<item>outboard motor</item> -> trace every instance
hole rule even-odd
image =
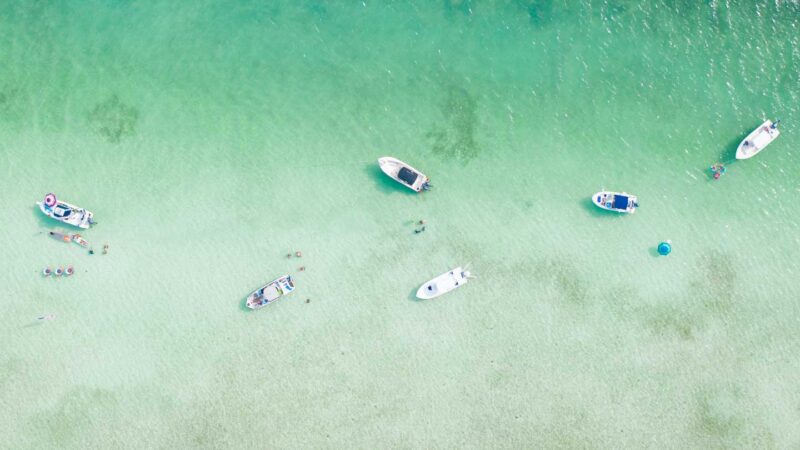
[[[771,126],[772,129],[777,129],[778,124],[782,121],[779,119],[777,119]]]

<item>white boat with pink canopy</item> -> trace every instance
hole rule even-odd
[[[779,136],[780,132],[777,127],[780,121],[780,119],[773,123],[771,120],[766,120],[765,122],[750,133],[738,146],[736,154],[736,159],[747,159],[756,155]]]
[[[87,229],[96,222],[93,221],[93,213],[77,206],[57,199],[54,193],[47,194],[42,202],[36,202],[40,209],[45,215],[61,222],[81,228]]]

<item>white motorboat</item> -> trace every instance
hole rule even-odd
[[[259,309],[278,300],[283,296],[287,295],[292,292],[295,288],[291,275],[285,275],[263,286],[252,293],[248,296],[246,304],[249,309]]]
[[[407,187],[417,192],[430,189],[429,178],[413,167],[395,158],[386,156],[378,159],[379,164],[382,171],[395,180]]]
[[[636,208],[639,206],[637,197],[624,192],[620,193],[609,191],[601,191],[593,195],[592,199],[593,203],[599,207],[606,210],[627,213],[634,213]]]
[[[467,283],[471,275],[469,271],[461,268],[463,267],[457,267],[448,272],[442,274],[422,285],[418,290],[416,294],[417,298],[422,299],[431,299],[437,297],[453,290]]]
[[[736,152],[736,159],[747,159],[756,155],[779,136],[780,132],[777,127],[780,120],[774,123],[770,120],[766,120],[765,122],[750,133],[739,145]]]
[[[43,202],[36,202],[40,209],[45,215],[61,222],[81,228],[87,229],[96,222],[93,221],[93,213],[77,206],[57,199],[54,194],[50,193],[45,198]]]

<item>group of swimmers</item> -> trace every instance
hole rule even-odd
[[[712,173],[715,180],[718,180],[721,176],[725,174],[726,170],[726,169],[723,164],[718,163],[711,166],[710,169]]]
[[[422,227],[414,230],[414,234],[418,234],[424,232],[426,229],[425,224],[427,223],[423,218],[416,223]]]
[[[303,256],[302,252],[298,250],[294,254],[294,256],[299,258]],[[305,266],[300,266],[298,269],[298,271],[305,271]],[[287,253],[286,258],[289,259],[293,256],[291,253]]]

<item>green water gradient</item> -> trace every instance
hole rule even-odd
[[[0,448],[520,448],[791,448],[800,445],[798,266],[800,43],[800,5],[795,1],[536,1],[532,0],[185,2],[59,2],[10,0],[0,4],[0,180],[5,216],[0,225]],[[93,211],[99,225],[83,233],[97,254],[49,239],[46,231],[65,228],[42,215],[33,204],[50,192]],[[375,161],[386,154],[401,158],[432,177],[433,191],[418,196],[382,175]],[[424,281],[467,262],[478,278],[445,297],[422,302],[412,296]],[[783,118],[781,137],[751,161],[733,161],[735,147],[763,118]],[[286,272],[295,275],[298,289],[290,296],[258,312],[245,311],[243,300],[252,290]],[[591,205],[590,195],[604,188],[638,194],[642,208],[633,216],[608,215]],[[71,264],[78,272],[69,279],[42,279],[41,267]],[[656,257],[655,246],[667,238],[674,243],[670,257]],[[727,175],[714,182],[707,167],[728,162]],[[414,235],[414,221],[425,218],[426,232]]]

